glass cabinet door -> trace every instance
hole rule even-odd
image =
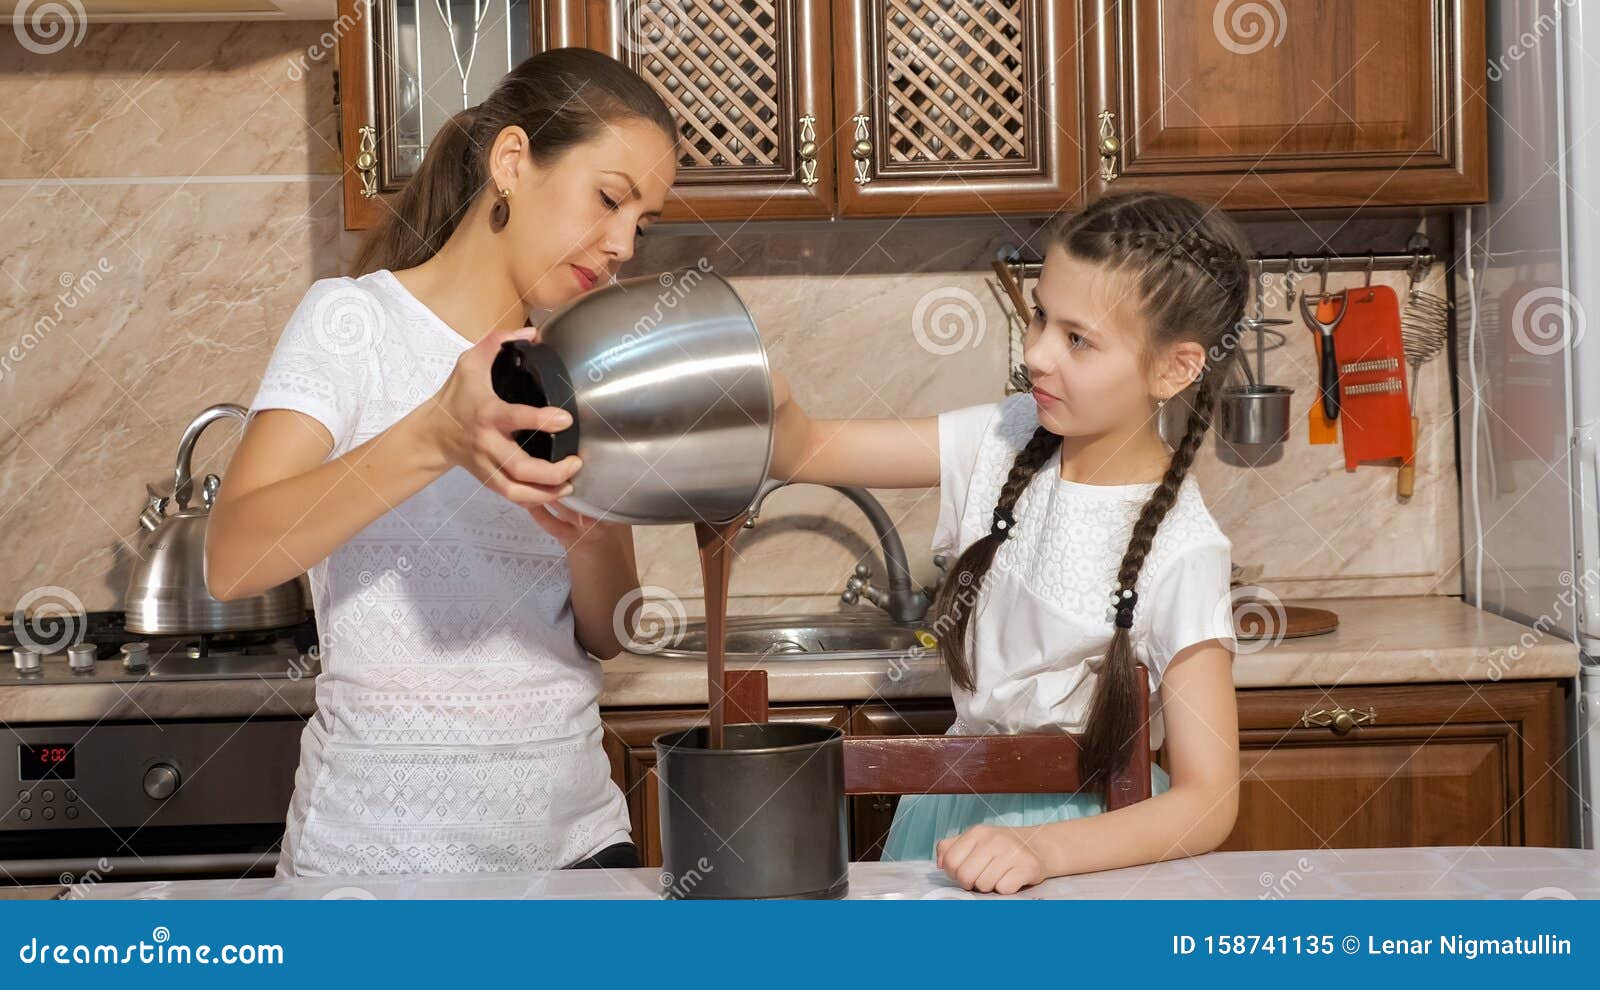
[[[449,117],[484,100],[507,72],[546,44],[545,4],[530,0],[339,0],[340,25],[352,25],[340,44],[341,131],[346,159],[346,227],[368,227],[382,214],[382,198],[398,191],[419,167],[431,138]]]

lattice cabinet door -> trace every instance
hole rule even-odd
[[[1487,196],[1485,14],[1483,0],[1265,0],[1215,0],[1175,3],[1158,0],[1091,0],[1086,135],[1091,186],[1098,191],[1131,186],[1178,191],[1234,210],[1479,203]]]
[[[588,0],[589,44],[623,61],[658,88],[678,119],[683,140],[677,179],[663,219],[682,221],[832,216],[834,200],[834,172],[831,147],[831,69],[829,48],[828,0]]]
[[[1079,203],[1081,168],[1078,84],[1081,67],[1077,0],[833,0],[836,59],[835,142],[842,216],[967,215],[1052,212]]]

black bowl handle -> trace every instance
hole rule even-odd
[[[568,370],[559,356],[549,346],[516,339],[503,344],[492,366],[491,379],[494,390],[503,401],[538,407],[557,407],[565,410],[572,418],[572,426],[554,433],[534,430],[515,430],[511,437],[530,455],[555,463],[578,452],[579,432],[576,396]]]

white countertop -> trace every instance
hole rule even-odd
[[[1600,851],[1561,848],[1464,846],[1381,849],[1220,852],[1137,867],[1054,879],[1015,895],[1013,899],[1600,899]],[[651,899],[657,897],[659,870],[635,869],[443,876],[211,880],[105,883],[66,889],[68,899]],[[998,898],[961,891],[929,862],[851,864],[849,897],[853,899]]]
[[[1247,688],[1544,679],[1575,677],[1580,663],[1575,645],[1445,596],[1308,600],[1291,603],[1335,610],[1341,623],[1332,633],[1271,644],[1242,644],[1233,667],[1236,686]],[[0,722],[15,724],[64,721],[309,716],[315,708],[313,681],[308,678],[173,682],[157,684],[101,682],[0,686]],[[949,697],[949,685],[942,663],[934,656],[888,660],[771,660],[756,665],[729,663],[730,668],[758,666],[769,671],[769,696],[775,704]],[[704,706],[707,695],[703,662],[625,653],[605,662],[601,707],[658,706]]]

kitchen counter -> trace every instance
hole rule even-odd
[[[1284,640],[1274,645],[1243,643],[1232,667],[1237,688],[1541,679],[1574,677],[1579,669],[1577,646],[1445,596],[1300,600],[1286,603],[1333,610],[1339,617],[1338,629],[1322,635]],[[948,696],[949,687],[942,662],[936,656],[867,661],[774,660],[760,665],[769,672],[769,697],[774,702],[883,699]],[[624,654],[607,662],[604,706],[706,704],[705,668],[697,662]]]
[[[1315,599],[1293,603],[1336,610],[1341,623],[1335,632],[1263,646],[1244,644],[1234,664],[1235,684],[1242,688],[1540,679],[1573,677],[1579,668],[1575,645],[1468,605],[1455,597],[1433,597]],[[0,686],[0,722],[13,724],[70,721],[307,716],[314,710],[313,681],[304,678],[170,682],[154,685],[97,681],[80,684]],[[769,693],[774,703],[935,697],[948,696],[948,683],[940,660],[933,656],[869,661],[772,660],[759,665],[769,671]],[[705,668],[700,662],[625,653],[606,662],[602,707],[705,705]]]
[[[1016,899],[1600,899],[1600,851],[1557,848],[1460,846],[1419,848],[1222,852],[1142,866],[1054,879],[1015,895]],[[646,899],[658,896],[658,870],[637,869],[431,877],[253,879],[103,883],[54,891],[69,898],[102,899]],[[981,897],[956,888],[932,862],[855,863],[850,866],[851,899],[928,899]],[[29,895],[0,891],[0,897]]]

